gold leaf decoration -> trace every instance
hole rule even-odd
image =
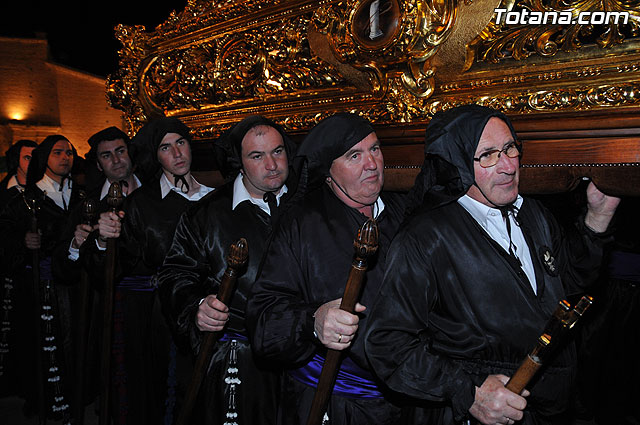
[[[533,55],[544,57],[552,57],[560,51],[565,52],[577,51],[587,45],[594,45],[604,49],[619,45],[629,39],[638,37],[640,32],[640,0],[522,0],[518,1],[504,0],[498,8],[504,11],[499,22],[497,12],[481,34],[469,43],[465,70],[469,70],[475,64],[480,62],[497,63],[509,59],[521,61]],[[593,15],[599,19],[611,16],[608,21],[600,25],[589,24],[588,17]],[[508,12],[519,13],[521,17],[518,23],[510,23],[505,17]],[[624,16],[618,13],[628,13],[626,23]]]

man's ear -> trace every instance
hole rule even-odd
[[[100,172],[104,172],[104,171],[99,162],[100,161],[96,161],[96,164],[97,168]]]

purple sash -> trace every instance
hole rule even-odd
[[[40,260],[39,265],[40,280],[53,280],[52,269],[52,257],[45,257]],[[29,264],[27,264],[26,267],[27,270],[31,270],[32,266]]]
[[[345,357],[340,366],[332,394],[344,397],[353,398],[384,398],[377,385],[373,380],[371,373],[363,369],[354,363],[349,357]],[[324,358],[317,353],[308,364],[298,369],[287,371],[291,376],[298,381],[304,384],[316,388],[324,362]]]
[[[115,286],[119,289],[134,291],[154,291],[156,288],[151,285],[151,276],[137,275],[132,276],[126,276]]]
[[[52,281],[53,279],[52,268],[52,257],[46,257],[42,259],[41,259],[39,265],[40,263],[40,279],[43,280],[48,280]]]
[[[244,335],[233,332],[229,333],[224,332],[226,333],[218,340],[221,341],[226,341],[235,340],[248,342],[248,337]]]

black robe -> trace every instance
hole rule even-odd
[[[176,226],[182,213],[193,203],[174,191],[170,191],[165,198],[161,198],[160,182],[156,180],[141,187],[125,198],[122,209],[125,213],[120,237],[117,244],[118,254],[115,280],[116,284],[113,323],[114,388],[114,423],[156,424],[162,422],[162,417],[170,417],[174,414],[176,381],[168,383],[168,375],[175,376],[175,362],[179,360],[179,354],[172,343],[169,330],[161,312],[154,275],[160,267],[171,244]],[[101,277],[104,269],[105,252],[96,248],[95,233],[81,246],[81,257],[88,268]]]
[[[474,400],[475,390],[489,374],[511,375],[533,346],[560,300],[572,294],[580,293],[594,281],[603,251],[603,238],[588,230],[580,219],[573,231],[564,233],[549,212],[533,199],[525,199],[518,216],[534,262],[537,296],[523,272],[511,264],[505,250],[495,243],[465,209],[456,202],[414,216],[398,233],[391,246],[384,283],[377,301],[371,309],[371,320],[366,338],[366,354],[377,374],[394,390],[420,400],[436,402],[429,424],[447,424],[464,419]],[[566,409],[575,375],[575,346],[568,343],[542,371],[531,387],[523,424],[546,423],[544,418],[559,414]],[[545,253],[550,253],[552,257],[545,266]]]
[[[98,397],[100,389],[100,360],[102,339],[103,317],[103,301],[101,294],[104,283],[104,274],[89,273],[83,266],[83,262],[81,258],[74,260],[69,259],[69,248],[75,237],[76,226],[81,223],[85,223],[84,210],[84,201],[89,198],[94,202],[95,208],[94,215],[91,219],[91,225],[96,225],[100,214],[110,209],[106,196],[100,200],[102,184],[87,192],[86,196],[71,209],[52,256],[52,271],[57,281],[72,288],[72,316],[74,344],[74,355],[78,354],[78,343],[85,338],[84,359],[82,369],[83,386],[82,391],[84,404],[89,404]],[[74,356],[73,361],[75,369],[77,360]],[[74,383],[79,379],[74,375]],[[98,234],[96,229],[93,238]],[[86,308],[83,314],[81,308]],[[95,243],[95,239],[88,243]],[[92,238],[88,237],[85,243]]]
[[[204,424],[222,424],[228,419],[225,415],[235,411],[238,415],[234,420],[241,424],[275,424],[278,393],[278,372],[254,359],[247,337],[245,322],[246,303],[272,230],[271,217],[256,205],[248,201],[243,201],[232,211],[233,182],[208,195],[193,208],[183,215],[177,227],[172,246],[158,275],[160,294],[164,312],[178,339],[188,341],[194,352],[198,351],[204,333],[197,329],[195,319],[200,301],[208,295],[217,293],[227,265],[227,256],[231,245],[243,236],[247,241],[249,252],[247,265],[240,273],[233,296],[229,304],[230,318],[225,329],[227,336],[217,343],[203,389],[205,404],[193,410],[204,416]],[[230,376],[240,378],[240,383],[234,387],[236,409],[229,408],[230,387],[224,380]],[[228,371],[232,349],[237,362],[237,375],[230,375]]]
[[[10,188],[6,188],[7,183],[11,176],[7,176],[0,185],[0,213],[5,206],[9,204],[11,200],[17,196],[21,195],[21,191],[18,186],[14,186]]]
[[[72,350],[72,323],[71,290],[56,279],[52,271],[52,258],[54,250],[59,240],[70,210],[79,203],[83,195],[81,186],[74,183],[67,211],[60,207],[40,189],[34,185],[27,189],[28,196],[38,199],[37,223],[41,236],[41,247],[38,251],[40,266],[40,276],[41,284],[39,290],[40,300],[35,299],[32,272],[32,254],[26,247],[24,241],[26,232],[30,231],[32,214],[24,201],[23,194],[13,187],[13,195],[0,215],[0,232],[2,236],[2,271],[13,281],[12,300],[12,309],[15,314],[12,329],[13,336],[10,342],[18,355],[17,359],[18,382],[13,383],[13,388],[24,388],[19,392],[26,397],[32,408],[36,408],[35,365],[37,359],[33,339],[35,326],[41,326],[41,338],[54,337],[57,349],[42,358],[45,369],[44,379],[53,378],[46,373],[54,363],[58,366],[61,385],[44,384],[47,407],[69,404],[71,397],[71,385],[70,362]],[[36,324],[35,319],[42,305],[52,305],[53,319],[49,321],[41,321]],[[69,414],[69,408],[47,414],[57,417],[60,413]],[[55,394],[63,394],[64,403],[54,401]],[[41,345],[50,345],[42,339]]]
[[[359,228],[367,219],[364,215],[341,202],[325,184],[306,196],[301,204],[293,207],[283,219],[283,225],[277,231],[267,254],[261,275],[254,285],[247,309],[247,320],[255,352],[266,360],[275,362],[290,370],[305,365],[317,354],[324,355],[326,351],[314,335],[314,313],[320,305],[342,297],[354,254],[353,242]],[[382,193],[385,208],[377,220],[380,232],[378,253],[369,260],[364,286],[360,299],[361,305],[370,306],[382,281],[384,265],[390,243],[402,219],[404,211],[404,197],[398,194]],[[362,399],[333,396],[328,413],[333,423],[390,423],[400,414],[396,408],[381,398]],[[283,403],[283,423],[304,423],[315,389],[288,377]],[[363,357],[362,337],[370,314],[366,310],[361,316],[358,332],[348,353],[348,362],[354,362],[366,374],[371,373]]]
[[[92,220],[92,224],[96,224],[100,213],[107,211],[109,207],[105,199],[99,200],[100,190],[95,190],[86,194],[74,207],[69,209],[69,213],[64,224],[60,230],[60,236],[52,252],[52,259],[53,272],[57,280],[69,285],[77,285],[80,279],[80,273],[82,269],[82,265],[80,261],[74,261],[69,259],[69,248],[75,236],[75,230],[77,225],[84,222],[83,213],[83,204],[85,199],[93,199],[96,204],[96,213]]]

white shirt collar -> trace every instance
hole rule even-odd
[[[460,198],[458,199],[458,203],[462,205],[483,227],[487,228],[487,218],[490,216],[501,215],[501,212],[496,208],[488,206],[476,200],[465,194]],[[519,194],[517,197],[513,204],[519,210],[524,200]]]
[[[14,175],[8,180],[7,184],[6,189],[9,189],[15,186],[17,187],[20,192],[21,192],[25,189],[18,183],[17,177],[18,176]]]
[[[35,184],[40,189],[61,208],[66,210],[68,207],[72,189],[72,181],[69,175],[64,179],[62,191],[60,189],[60,184],[45,174],[44,174],[43,178]]]
[[[243,174],[239,173],[234,182],[233,191],[232,210],[234,210],[241,202],[248,201],[256,205],[268,214],[270,215],[270,209],[267,203],[261,198],[255,198],[250,195],[243,182]],[[281,197],[289,190],[284,184],[276,196],[276,201],[279,206]]]
[[[378,196],[378,197],[375,204],[374,213],[374,218],[376,218],[384,211],[385,207],[385,205],[380,196]]]
[[[111,184],[108,179],[105,179],[105,181],[102,187],[100,195],[100,200],[104,199],[107,195]],[[141,182],[135,174],[133,176],[136,184],[136,188],[138,188],[142,186]],[[124,196],[126,196],[125,192],[124,194],[123,192]]]
[[[526,275],[532,287],[533,291],[537,293],[537,287],[534,267],[531,254],[522,230],[511,212],[509,218],[511,225],[511,235],[508,233],[505,221],[499,209],[487,206],[466,195],[458,199],[458,203],[464,207],[469,213],[487,233],[488,235],[508,252],[510,241],[515,248],[515,254],[520,261],[522,268]],[[523,199],[519,194],[513,204],[519,210],[523,203]]]
[[[199,190],[190,196],[188,194],[184,193],[172,183],[169,180],[163,172],[160,180],[161,198],[164,199],[168,195],[170,191],[174,191],[185,198],[190,201],[197,201],[199,200],[214,189],[201,184],[192,176],[191,177],[199,186]]]

